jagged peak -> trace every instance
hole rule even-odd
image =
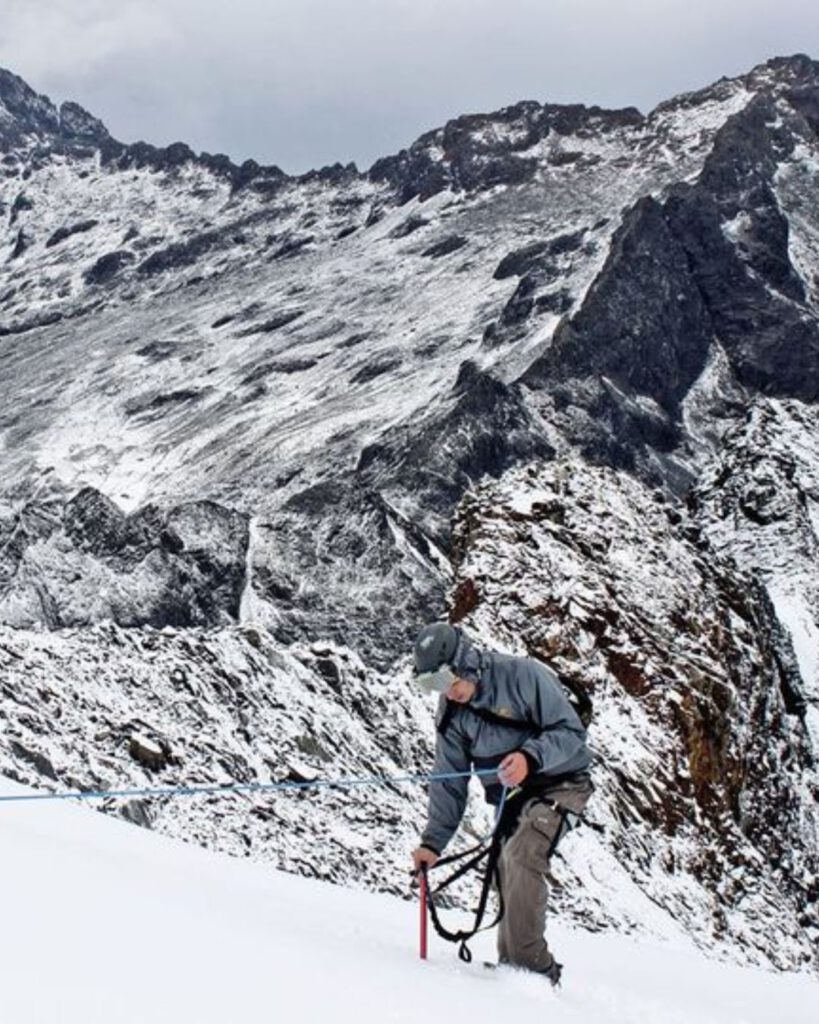
[[[102,121],[75,101],[64,101],[58,109],[48,96],[37,94],[21,77],[6,69],[0,67],[0,148],[10,148],[23,144],[26,137],[33,136],[56,145],[91,144],[100,147],[106,160],[115,161],[122,166],[150,166],[168,170],[189,162],[199,163],[216,174],[226,177],[238,188],[260,179],[267,188],[289,178],[278,166],[263,166],[250,159],[239,166],[223,154],[212,155],[204,152],[198,155],[184,142],[175,142],[165,147],[158,147],[143,141],[126,145],[113,138]],[[340,169],[336,166],[312,173],[322,181],[349,172],[351,168]]]
[[[612,110],[580,104],[544,104],[531,100],[526,100],[490,113],[468,114],[450,120],[443,126],[423,134],[407,148],[376,161],[369,170],[371,180],[391,184],[405,202],[418,195],[424,199],[446,188],[473,190],[501,184],[515,184],[530,178],[539,163],[529,152],[551,133],[560,136],[580,135],[610,131],[641,124],[645,118],[635,106]]]
[[[0,68],[0,114],[4,112],[8,115],[4,118],[0,116],[0,146],[5,140],[14,141],[19,137],[28,134],[45,134],[59,131],[59,114],[48,97],[38,94],[19,76],[4,68]]]
[[[40,100],[50,103],[46,97],[38,95],[20,76],[5,68],[0,67],[0,100],[7,102],[30,102]]]
[[[444,125],[422,134],[407,149],[411,151],[427,148],[431,145],[447,143],[465,135],[471,135],[476,145],[490,146],[504,143],[503,139],[480,137],[487,128],[507,126],[512,129],[522,129],[528,126],[540,131],[554,130],[560,133],[568,133],[589,122],[606,128],[642,122],[643,114],[634,106],[622,108],[603,108],[597,105],[544,103],[534,100],[523,100],[494,111],[466,114],[448,120]]]
[[[751,79],[774,76],[781,81],[786,81],[789,85],[795,80],[813,79],[819,82],[819,62],[804,53],[797,53],[787,56],[776,56],[754,67],[747,77]]]
[[[695,107],[709,102],[729,100],[731,96],[743,91],[756,92],[775,92],[798,85],[819,85],[819,63],[806,54],[798,53],[788,56],[777,56],[757,65],[748,72],[732,77],[723,77],[703,88],[681,93],[658,104],[650,113],[649,118],[683,107]]]
[[[77,103],[72,101],[63,102],[58,109],[48,96],[36,93],[21,77],[0,67],[0,145],[12,146],[21,144],[27,137],[33,136],[42,141],[50,141],[58,145],[65,143],[93,143],[99,145],[109,144],[113,141],[104,124]]]
[[[79,104],[73,101],[64,101],[59,108],[59,125],[61,134],[67,137],[86,140],[111,139],[110,134],[101,120],[95,117]]]

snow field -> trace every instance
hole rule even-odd
[[[212,1024],[250,1024],[254,1022],[373,1022],[547,1019],[553,1024],[763,1024],[780,1019],[796,1024],[816,1021],[819,981],[803,975],[780,975],[716,963],[673,944],[638,942],[623,936],[572,932],[553,922],[549,934],[566,968],[565,986],[556,993],[539,977],[509,970],[486,972],[479,964],[493,953],[490,935],[474,943],[475,963],[467,967],[456,960],[455,949],[432,936],[429,962],[417,957],[417,906],[411,902],[336,887],[211,853],[71,805],[0,804],[0,869],[4,883],[0,957],[3,1024]],[[2,793],[24,792],[23,788],[3,780]]]

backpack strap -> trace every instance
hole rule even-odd
[[[462,708],[485,721],[509,727],[521,731],[534,732],[547,731],[541,729],[532,722],[512,719],[502,716],[483,708],[473,708],[470,703],[462,704],[447,700],[445,708],[437,726],[437,732],[441,735],[445,734],[458,707]]]
[[[454,715],[458,705],[455,702],[447,700],[443,713],[437,725],[437,731],[441,736],[445,735]]]
[[[511,719],[495,713],[487,709],[472,707],[468,702],[464,707],[470,712],[483,720],[493,724],[505,726],[520,731],[535,732],[546,731],[530,721]]]

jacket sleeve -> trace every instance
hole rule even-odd
[[[549,774],[559,774],[586,749],[586,732],[576,713],[566,697],[557,678],[549,668],[532,661],[527,661],[529,677],[524,684],[529,692],[531,710],[534,722],[543,731],[521,744],[521,751],[537,765],[537,771]]]
[[[468,774],[461,777],[430,782],[428,820],[421,837],[421,844],[440,854],[457,830],[466,806],[469,781]],[[438,731],[433,775],[470,771],[471,761],[464,738],[456,722],[452,722],[443,734]],[[446,709],[446,698],[442,697],[439,709],[438,722]]]

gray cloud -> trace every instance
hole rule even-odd
[[[355,160],[362,166],[409,143],[423,131],[461,113],[491,110],[523,98],[649,108],[664,98],[746,70],[771,56],[802,51],[819,57],[819,5],[809,0],[571,0],[306,0],[80,0],[4,0],[0,32],[0,62],[56,101],[73,98],[104,120],[113,134],[127,142],[142,138],[160,145],[182,138],[196,149],[226,152],[236,160],[252,157],[296,172],[338,160]]]

